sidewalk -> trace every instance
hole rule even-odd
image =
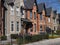
[[[7,45],[9,42],[11,45],[11,38],[10,40],[0,41],[0,45]],[[16,43],[16,40],[14,39],[12,39],[12,44],[16,45],[14,44],[18,45]]]
[[[26,44],[24,45],[60,45],[60,38],[55,38],[57,39],[52,39],[40,41],[32,43]]]

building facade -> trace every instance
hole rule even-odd
[[[43,33],[47,31],[51,33],[51,31],[55,31],[54,30],[56,31],[58,26],[58,20],[57,22],[58,17],[57,12],[52,10],[52,8],[50,8],[52,7],[46,8],[44,3],[37,4],[36,1],[36,0],[31,1],[33,0],[26,1],[28,0],[25,0],[24,2],[25,8],[26,18],[30,20],[31,21],[33,25],[32,28],[31,28],[27,30],[28,32],[28,34],[34,34],[32,35],[37,34]],[[28,2],[29,2],[29,3],[28,4]],[[29,5],[30,5],[30,6],[29,7]],[[53,17],[54,17],[54,18],[53,19]]]
[[[43,3],[37,4],[36,0],[5,0],[5,2],[2,0],[3,1],[0,0],[0,9],[1,7],[0,12],[0,35],[4,35],[4,33],[7,37],[8,36],[12,34],[18,34],[22,31],[20,30],[25,30],[25,32],[29,33],[27,34],[32,34],[32,35],[44,33],[46,32],[46,30],[57,30],[58,23],[57,25],[58,21],[57,23],[58,16],[56,12],[51,9],[53,8],[47,8],[45,7],[45,3]],[[27,19],[32,22],[33,26],[31,28],[27,29],[27,32],[26,29],[23,29],[22,22],[21,20],[23,19],[24,21],[28,21],[24,19]],[[3,6],[3,4],[4,4],[4,5]],[[24,25],[24,24],[23,23],[23,25]],[[28,27],[28,26],[27,25],[27,27]],[[48,28],[49,28],[50,29],[48,29]]]
[[[28,1],[23,2],[25,3],[25,13],[26,13],[26,18],[29,19],[32,23],[34,25],[32,26],[33,27],[27,30],[28,31],[28,34],[32,34],[32,35],[39,34],[42,32],[42,33],[45,32],[46,30],[45,30],[46,22],[45,22],[45,4],[44,3],[38,4],[38,5],[36,4],[36,0],[33,0],[33,1],[29,0],[29,4]],[[26,4],[28,4],[26,5]],[[30,4],[31,4],[31,5]],[[30,5],[30,6],[29,5]],[[38,10],[38,11],[37,11]]]
[[[5,17],[6,17],[5,20],[5,34],[8,36],[12,34],[19,34],[21,30],[21,18],[25,17],[23,16],[22,15],[21,10],[21,6],[24,6],[23,1],[24,0],[5,0],[5,5],[7,9]],[[24,14],[24,11],[23,12]]]
[[[53,18],[53,29],[56,33],[56,30],[58,30],[58,27],[59,23],[57,11],[53,11],[54,14],[52,20]]]

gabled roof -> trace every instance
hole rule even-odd
[[[50,8],[46,8],[46,16],[50,17],[51,16],[52,8],[53,7],[48,7]]]
[[[24,0],[24,3],[25,9],[32,9],[34,4],[35,0]]]
[[[15,2],[15,0],[6,0],[4,1],[8,4]]]
[[[43,9],[44,11],[45,9],[45,3],[39,3],[41,4],[37,4],[38,12],[39,13],[41,13]]]
[[[57,14],[57,11],[55,9],[53,12],[54,15],[52,16],[55,18]]]
[[[54,12],[54,15],[57,15],[57,10],[52,11]]]

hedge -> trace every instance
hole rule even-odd
[[[0,39],[3,40],[7,40],[7,36],[1,36]]]
[[[57,30],[56,33],[58,35],[60,35],[60,30]]]
[[[17,39],[18,38],[18,34],[11,34],[11,39]]]
[[[30,36],[28,35],[23,37],[25,38],[19,37],[17,40],[18,45],[25,44],[25,43],[29,43],[39,41],[44,39],[48,39],[49,37],[49,35],[47,34],[43,35],[37,35]]]

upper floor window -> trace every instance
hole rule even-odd
[[[14,6],[10,6],[10,14],[13,15],[14,15]]]
[[[27,19],[27,11],[25,11],[25,15]]]
[[[20,16],[19,15],[19,7],[16,7],[16,15]]]
[[[19,22],[17,22],[17,31],[19,31]]]
[[[32,11],[30,11],[30,19],[32,19]]]
[[[48,18],[48,22],[50,22],[50,18]]]
[[[40,20],[42,20],[42,14],[40,14]]]
[[[20,9],[22,15],[24,15],[24,11],[22,5]]]
[[[36,19],[36,12],[34,12],[34,19]]]

